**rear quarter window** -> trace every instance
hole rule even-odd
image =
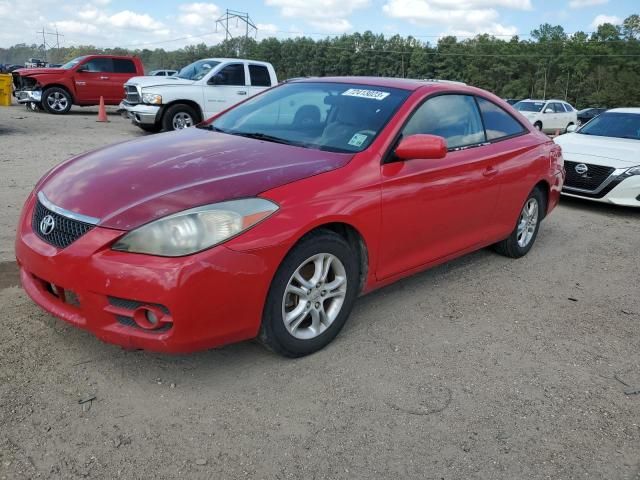
[[[501,138],[514,136],[525,132],[525,128],[510,114],[506,111],[492,102],[480,97],[477,97],[486,132],[487,140],[496,140]]]

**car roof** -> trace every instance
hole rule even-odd
[[[434,87],[434,89],[450,89],[453,87],[474,92],[480,90],[468,86],[461,82],[437,79],[414,79],[390,77],[356,76],[338,76],[334,77],[312,77],[296,78],[288,80],[288,82],[295,83],[345,83],[375,87],[382,87],[402,89],[412,91],[425,87]]]
[[[525,99],[520,101],[526,102],[524,101],[534,102],[538,102],[542,103],[549,102],[556,102],[570,104],[567,101],[558,99]]]
[[[616,108],[608,110],[606,112],[623,113],[640,114],[640,108],[636,107],[627,107],[625,108]]]
[[[271,65],[267,62],[254,60],[238,58],[237,58],[215,57],[217,58],[205,58],[197,60],[195,61],[214,61],[223,63],[224,62],[241,62],[245,61],[250,63],[262,65],[266,65],[264,66]]]

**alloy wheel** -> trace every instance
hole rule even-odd
[[[190,127],[194,125],[193,118],[188,113],[184,112],[177,112],[173,117],[172,123],[174,130],[178,130]]]
[[[288,281],[283,298],[282,307],[282,318],[287,331],[296,338],[306,340],[314,338],[322,334],[337,318],[343,306],[347,290],[347,275],[343,263],[334,255],[327,253],[320,253],[309,258],[300,264]]]
[[[67,96],[57,91],[52,93],[48,96],[46,100],[48,105],[52,110],[60,112],[65,110],[68,106],[68,102]]]
[[[539,208],[537,198],[529,198],[523,208],[518,222],[516,238],[519,246],[523,248],[529,244],[535,233],[538,220],[538,214]]]

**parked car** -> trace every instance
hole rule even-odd
[[[277,83],[275,71],[270,63],[237,59],[211,58],[197,61],[181,69],[179,73],[171,77],[139,77],[130,79],[125,85],[125,97],[120,106],[132,123],[146,131],[175,130],[189,127],[251,96],[256,94]]]
[[[593,118],[599,115],[607,110],[606,108],[587,108],[577,112],[577,126],[579,126],[586,123]]]
[[[124,84],[129,78],[143,74],[144,70],[140,59],[136,57],[104,55],[89,55],[76,58],[57,68],[21,69],[13,72],[13,79],[15,87],[14,93],[19,103],[30,104],[40,107],[52,114],[66,114],[70,109],[72,105],[86,106],[97,105],[102,96],[106,105],[118,105],[122,97],[122,89]]]
[[[24,67],[27,68],[39,68],[46,67],[46,62],[42,60],[34,58],[30,58],[25,62]]]
[[[548,133],[554,133],[557,129],[564,133],[570,125],[577,125],[577,112],[570,104],[561,100],[535,100],[527,99],[516,103],[514,107],[521,113],[539,130]]]
[[[578,129],[574,127],[570,128],[571,133],[556,138],[555,142],[562,147],[567,174],[566,181],[562,193],[568,195],[596,201],[636,207],[640,207],[640,108],[616,108],[601,114]]]
[[[149,71],[148,76],[172,76],[179,72],[176,70],[154,70],[150,72]]]
[[[459,84],[402,79],[338,77],[285,82],[226,111],[195,128],[144,137],[77,156],[44,175],[28,198],[17,227],[16,254],[25,291],[45,310],[114,344],[163,352],[187,352],[257,337],[270,348],[286,356],[307,355],[329,344],[346,322],[357,296],[490,244],[507,257],[523,257],[533,246],[542,221],[557,204],[564,177],[562,150],[501,99],[483,90]]]
[[[520,101],[522,100],[520,99],[503,99],[510,105],[514,105]]]

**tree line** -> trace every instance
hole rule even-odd
[[[564,98],[578,108],[597,106],[612,108],[619,106],[640,106],[640,15],[634,14],[625,19],[621,25],[603,24],[594,32],[565,33],[563,27],[544,24],[532,31],[529,40],[515,36],[506,40],[485,34],[462,40],[452,36],[441,37],[435,42],[426,42],[412,36],[404,37],[397,35],[387,37],[369,31],[316,40],[306,37],[281,39],[267,38],[260,41],[242,38],[231,39],[215,45],[198,44],[171,51],[160,48],[152,49],[97,48],[91,45],[68,47],[47,51],[47,60],[52,63],[61,63],[77,56],[95,53],[126,54],[141,57],[147,71],[158,68],[180,68],[198,59],[210,57],[239,57],[272,62],[280,79],[308,76],[364,75],[457,80],[489,90],[504,98]],[[19,44],[8,48],[0,48],[0,63],[23,63],[28,57],[42,57],[41,46]]]

